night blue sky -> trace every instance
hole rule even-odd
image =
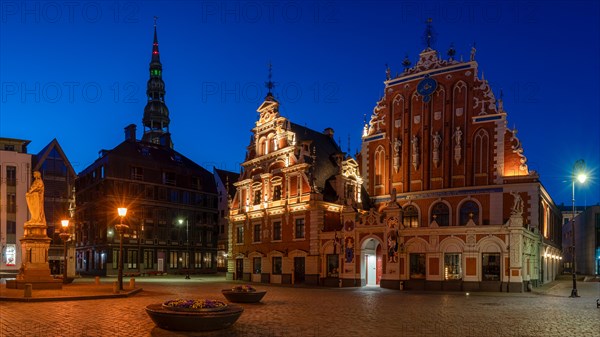
[[[157,15],[160,50],[175,149],[205,167],[239,171],[257,114],[256,110],[266,93],[267,63],[271,61],[281,113],[295,122],[320,131],[332,126],[344,150],[359,151],[364,114],[369,118],[374,106],[383,93],[386,62],[394,73],[402,71],[402,61],[407,54],[414,64],[424,47],[423,36],[426,18],[432,17],[436,38],[433,46],[444,56],[451,42],[466,60],[475,41],[480,72],[484,73],[497,97],[502,88],[510,128],[516,127],[531,169],[536,170],[557,204],[571,204],[570,175],[574,161],[584,159],[594,179],[583,187],[577,187],[577,205],[600,203],[600,51],[600,6],[597,1],[397,2],[388,1],[312,2],[129,1],[29,2],[3,0],[0,4],[0,136],[31,140],[30,153],[36,153],[56,137],[78,173],[94,161],[101,149],[111,149],[123,140],[125,125],[136,123],[140,139],[149,61],[151,56],[153,16]]]

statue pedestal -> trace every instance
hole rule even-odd
[[[24,289],[26,284],[32,284],[32,289],[62,289],[62,280],[56,280],[51,275],[48,260],[48,252],[51,240],[46,235],[46,224],[32,224],[26,223],[24,227],[25,236],[20,239],[22,251],[22,263],[17,276],[15,280],[7,280],[6,284],[7,288],[14,289]]]

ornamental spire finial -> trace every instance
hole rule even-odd
[[[272,91],[272,90],[275,86],[275,84],[272,80],[272,64],[273,63],[269,62],[268,67],[268,80],[269,81],[265,82],[265,86],[268,90],[267,96],[273,96]]]
[[[424,37],[427,47],[427,48],[431,48],[433,44],[434,40],[434,34],[433,29],[431,24],[432,22],[432,18],[428,18],[428,19],[426,22],[426,28],[425,32]]]

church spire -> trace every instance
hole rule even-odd
[[[156,22],[158,17],[154,16],[154,35],[151,59],[149,67],[150,73],[150,77],[147,83],[147,103],[144,112],[143,120],[144,132],[142,139],[144,141],[171,147],[173,146],[170,136],[169,127],[170,122],[168,109],[164,101],[165,93],[165,85],[162,76],[162,65],[160,61],[160,57],[158,45],[157,30],[157,26]]]
[[[158,17],[154,15],[154,36],[152,52],[152,58],[151,63],[156,63],[160,64],[160,57],[158,45],[157,30],[157,22],[156,24]]]

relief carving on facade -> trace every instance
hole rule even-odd
[[[511,148],[513,153],[517,154],[519,157],[520,166],[519,164],[519,170],[523,171],[526,173],[528,173],[527,159],[523,153],[523,150],[522,145],[520,141],[517,137],[516,135],[518,131],[517,129],[512,129],[514,130],[509,130],[512,134],[510,140],[510,141],[515,143],[511,146]]]
[[[400,155],[402,143],[401,139],[399,137],[394,140],[394,149],[393,166],[396,174],[397,173],[398,173],[399,168],[401,165],[401,157]]]
[[[509,249],[510,247],[510,260],[511,258],[510,265],[512,267],[520,267],[521,265],[521,236],[517,234],[512,234],[511,232],[510,237],[511,243]]]
[[[387,221],[388,226],[387,227],[387,239],[388,257],[388,261],[393,263],[398,262],[398,245],[399,247],[398,238],[398,227],[399,221],[397,217],[390,217]]]
[[[462,139],[462,134],[463,134],[460,128],[461,127],[456,127],[453,137],[455,139],[454,154],[454,158],[456,162],[457,166],[459,164],[462,157],[462,145],[461,147]]]
[[[495,113],[497,112],[496,105],[496,100],[494,95],[487,81],[483,79],[483,73],[481,80],[476,78],[474,82],[473,95],[473,99],[474,103],[473,107],[474,111],[479,108],[479,115],[485,115],[490,112]]]
[[[442,139],[438,131],[437,130],[433,136],[433,145],[432,160],[434,164],[434,167],[437,168],[439,164],[440,158],[440,146]]]
[[[417,170],[419,165],[419,159],[420,161],[419,154],[419,138],[415,135],[414,134],[411,141],[412,149],[412,164],[415,170]]]
[[[370,120],[369,124],[370,126],[368,130],[367,134],[370,135],[377,133],[383,132],[385,125],[385,118],[386,116],[385,111],[387,106],[384,100],[383,96],[380,101],[379,100],[373,110],[373,113]]]

